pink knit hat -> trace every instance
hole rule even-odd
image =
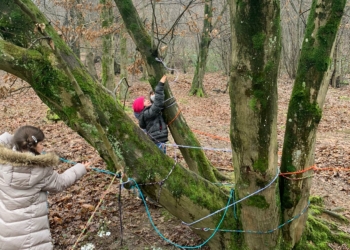
[[[133,103],[132,105],[134,112],[138,113],[142,111],[144,108],[144,101],[145,97],[143,96],[136,98]]]

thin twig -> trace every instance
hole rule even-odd
[[[41,37],[36,39],[31,43],[27,49],[30,49],[37,41],[45,39],[50,40],[51,40],[51,37],[47,36],[45,37]]]

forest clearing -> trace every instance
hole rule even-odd
[[[60,250],[69,249],[74,245],[100,200],[103,196],[103,201],[91,221],[86,231],[80,239],[76,249],[87,249],[89,242],[97,249],[177,249],[162,239],[151,225],[142,202],[133,191],[122,190],[121,205],[122,220],[121,218],[118,199],[119,189],[119,179],[113,182],[107,194],[103,194],[113,179],[111,175],[92,171],[76,184],[62,193],[49,196],[51,229],[54,242],[54,249]],[[315,154],[316,167],[331,169],[326,171],[317,171],[313,172],[311,195],[321,197],[324,201],[327,210],[336,212],[350,219],[350,170],[349,166],[350,154],[350,87],[346,85],[337,89],[330,87],[327,96],[323,116],[317,132],[317,140]],[[45,150],[55,152],[61,157],[70,161],[82,161],[94,158],[98,155],[94,149],[61,121],[56,122],[47,120],[47,108],[28,85],[24,84],[28,88],[0,99],[1,114],[0,131],[13,133],[16,128],[23,125],[32,125],[41,127],[46,135]],[[205,77],[204,85],[208,93],[207,99],[187,96],[190,85],[191,74],[181,74],[176,82],[171,84],[171,88],[184,116],[203,147],[215,149],[230,149],[229,136],[230,110],[228,94],[212,90],[224,89],[227,78],[219,73],[208,73]],[[187,227],[161,207],[148,203],[150,214],[159,231],[168,239],[180,245],[187,246],[200,245],[203,241]],[[278,87],[278,141],[281,146],[285,126],[287,106],[292,88],[292,81],[285,77],[280,77]],[[232,157],[231,153],[211,150],[205,150],[208,158],[216,168],[226,175],[233,176]],[[147,83],[139,81],[134,75],[125,107],[126,112],[134,119],[131,107],[132,100],[140,95],[147,95],[150,89]],[[167,155],[178,158],[181,163],[185,164],[178,150],[168,146]],[[330,249],[349,249],[345,245],[329,244]],[[104,162],[100,159],[93,167],[106,170]],[[55,168],[60,172],[69,167],[69,163],[63,163]],[[350,226],[343,225],[339,226],[346,234],[350,234]],[[17,82],[14,87],[19,88],[22,84]],[[169,75],[170,82],[176,76]],[[171,138],[169,144],[174,143]],[[1,85],[5,84],[2,79]]]

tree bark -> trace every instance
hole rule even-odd
[[[94,78],[95,81],[98,81],[99,78],[98,77],[95,66],[94,60],[94,56],[93,52],[89,51],[91,52],[88,52],[85,58],[85,65],[93,78]]]
[[[204,77],[206,70],[207,61],[208,57],[210,44],[212,40],[211,33],[218,23],[220,19],[218,19],[212,26],[213,12],[213,0],[206,0],[204,7],[204,16],[203,27],[200,40],[198,53],[195,71],[191,86],[189,93],[191,95],[195,95],[199,97],[205,97],[206,93],[203,84]],[[225,4],[219,16],[223,15],[227,8],[227,4]]]
[[[113,91],[115,87],[114,62],[114,52],[113,54],[114,48],[113,40],[114,34],[109,31],[114,19],[113,17],[112,0],[100,0],[100,4],[104,5],[102,6],[101,19],[102,28],[106,34],[102,38],[103,42],[102,47],[102,72],[101,76],[102,80],[102,84],[111,91]]]
[[[127,33],[125,29],[124,24],[122,24],[119,41],[120,53],[120,70],[121,68],[120,76],[120,80],[128,77],[127,66],[127,61],[128,57],[127,50]],[[123,81],[120,83],[119,92],[119,100],[123,100],[128,97],[127,96],[128,92],[128,88],[127,84]]]
[[[242,1],[230,0],[232,45],[232,65],[230,77],[231,123],[230,135],[233,154],[233,164],[235,171],[236,189],[236,197],[239,199],[264,187],[278,175],[277,163],[277,77],[280,55],[280,10],[279,1],[264,0],[260,1]],[[245,230],[265,231],[277,228],[280,222],[280,215],[279,192],[277,182],[274,182],[269,188],[241,203],[239,207],[240,222]],[[279,249],[280,234],[278,230],[268,234],[245,234],[241,235],[242,241],[241,246],[237,249]]]
[[[197,97],[202,97],[206,96],[205,89],[204,91],[203,81],[206,70],[207,58],[208,58],[209,48],[211,41],[210,35],[212,30],[212,20],[213,16],[212,7],[213,3],[212,0],[205,0],[204,5],[204,16],[203,27],[200,40],[198,53],[195,71],[190,90],[189,94],[199,96]]]
[[[72,24],[75,29],[75,30],[79,30],[84,23],[84,18],[82,13],[80,9],[76,8],[73,8],[69,10],[71,18],[71,20],[76,20],[76,23]],[[81,32],[78,32],[74,35],[73,39],[74,39],[71,44],[71,47],[73,51],[79,59],[80,59],[81,54],[80,45]],[[81,4],[81,0],[75,0],[76,4]]]
[[[344,0],[314,0],[310,12],[301,54],[301,56],[288,110],[281,165],[281,173],[302,171],[301,172],[288,176],[297,179],[292,180],[284,178],[280,179],[281,200],[283,215],[285,220],[297,215],[307,206],[310,193],[311,181],[308,177],[312,171],[302,172],[314,165],[314,153],[316,137],[316,131],[322,116],[322,110],[329,83],[328,81],[324,81],[325,75],[331,63],[331,53],[346,1]],[[284,242],[291,247],[299,240],[303,231],[307,217],[306,213],[298,219],[294,221],[283,228],[284,236]]]

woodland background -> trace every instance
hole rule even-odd
[[[177,28],[166,45],[160,48],[165,65],[176,70],[169,75],[172,90],[182,111],[192,130],[197,132],[201,145],[216,148],[230,148],[228,140],[230,116],[229,98],[227,91],[230,51],[230,38],[229,15],[225,10],[227,3],[223,1],[214,1],[214,18],[218,21],[210,32],[211,41],[203,84],[206,98],[188,96],[192,88],[203,23],[206,18],[203,12],[203,1],[191,1],[191,6],[176,24]],[[112,80],[112,84],[119,87],[118,91],[128,113],[133,118],[131,107],[132,100],[140,94],[146,95],[150,89],[149,84],[144,81],[147,77],[137,50],[125,31],[116,10],[110,1],[77,1],[35,1],[67,43],[90,69],[95,69],[97,78],[104,81],[101,77],[104,42],[105,36],[110,36],[112,42],[108,50],[113,60],[115,76]],[[314,177],[312,194],[323,196],[328,211],[338,211],[349,219],[349,173],[337,167],[348,168],[350,131],[349,106],[350,99],[348,73],[349,6],[347,6],[338,35],[333,58],[333,72],[322,121],[319,127],[315,159],[318,167],[330,167],[329,171],[319,172]],[[40,126],[48,137],[46,147],[58,153],[61,157],[74,161],[81,161],[95,158],[97,154],[86,142],[60,121],[54,122],[47,120],[47,108],[27,85],[19,80],[2,72],[1,93],[1,131],[13,132],[19,125],[30,124]],[[97,249],[121,249],[121,238],[125,249],[173,249],[159,237],[150,226],[143,207],[132,191],[122,190],[123,235],[120,231],[120,213],[117,196],[119,185],[115,183],[106,196],[91,225],[78,246],[93,242]],[[66,249],[75,243],[80,233],[110,182],[112,177],[105,174],[92,172],[72,188],[61,194],[52,197],[50,201],[50,221],[55,242],[55,249]],[[282,59],[280,64],[279,91],[278,138],[280,147],[283,140],[287,107],[295,74],[310,1],[281,1],[281,25],[283,33]],[[166,1],[134,1],[145,25],[151,28],[156,18],[159,25],[157,36],[162,36],[175,22],[184,9],[182,2]],[[166,237],[182,245],[193,245],[202,242],[199,238],[163,209],[149,202],[152,215]],[[230,153],[208,151],[206,153],[211,162],[223,173],[229,175],[233,174]],[[109,9],[113,18],[110,27],[104,27],[101,17],[104,4],[111,4]],[[180,153],[169,148],[168,154],[181,160]],[[111,232],[111,236],[96,236],[101,230]],[[119,81],[126,76],[130,86],[127,92],[125,84]],[[344,245],[329,245],[334,249],[348,249]],[[105,169],[104,163],[100,159],[95,167]],[[59,171],[67,168],[70,164],[61,164]],[[126,46],[126,53],[121,50],[124,42]],[[122,65],[127,65],[127,72],[123,72]],[[343,228],[344,232],[350,233],[348,226]]]

